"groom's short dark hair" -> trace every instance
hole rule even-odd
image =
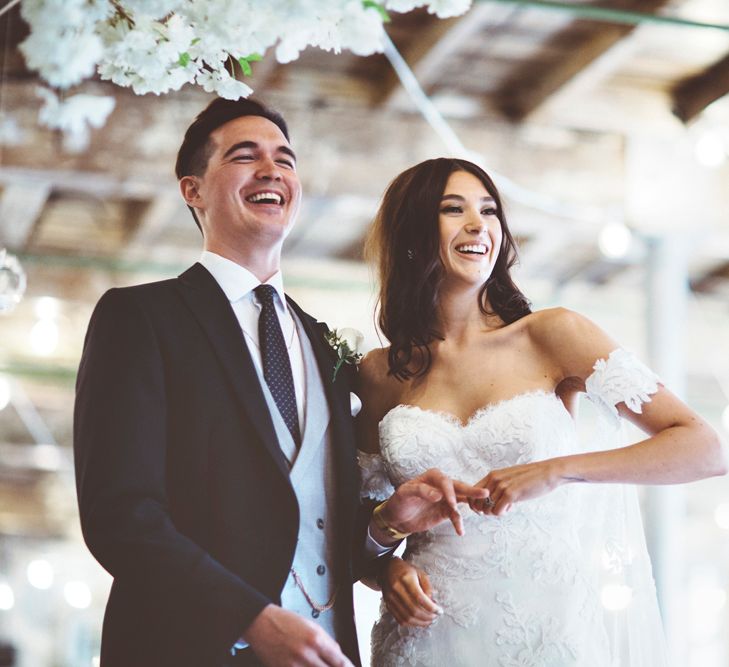
[[[260,116],[274,123],[281,131],[289,142],[289,136],[287,124],[281,114],[257,101],[252,99],[246,99],[230,100],[222,98],[216,98],[202,111],[198,115],[187,130],[177,155],[175,170],[178,180],[189,175],[202,176],[205,172],[210,157],[213,151],[213,146],[209,140],[212,133],[217,129],[228,122],[240,117],[251,116]],[[200,225],[193,208],[189,207],[196,223],[200,229]]]
[[[209,137],[218,128],[230,121],[239,117],[250,116],[259,116],[267,119],[279,127],[285,137],[289,140],[288,128],[284,119],[278,112],[253,99],[246,99],[230,100],[222,98],[216,98],[202,111],[198,115],[186,131],[183,141],[178,152],[175,169],[178,180],[187,175],[194,175],[201,176],[205,171],[210,156],[209,145]]]

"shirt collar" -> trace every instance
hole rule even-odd
[[[228,299],[231,303],[237,301],[248,294],[262,282],[251,272],[240,264],[212,252],[204,250],[199,261],[211,274],[218,283]],[[283,285],[282,272],[279,270],[265,282],[275,288],[280,300],[280,305],[284,308],[286,303]]]

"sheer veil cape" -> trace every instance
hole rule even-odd
[[[594,590],[600,595],[604,626],[607,631],[614,667],[650,667],[668,665],[665,642],[649,555],[647,550],[636,485],[617,484],[583,484],[581,490],[583,494],[581,532],[583,552],[589,559],[589,571],[594,578]],[[640,413],[642,404],[651,400],[650,396],[658,390],[659,378],[635,357],[621,348],[612,352],[607,360],[598,360],[591,375],[586,382],[586,396],[598,409],[598,421],[593,438],[586,444],[585,451],[605,450],[625,445],[624,429],[616,407],[621,401],[633,412]]]

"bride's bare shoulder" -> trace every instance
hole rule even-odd
[[[565,375],[578,377],[584,379],[591,371],[596,359],[605,358],[618,346],[616,342],[587,317],[566,308],[558,307],[538,311],[529,316],[529,334],[531,339],[538,348],[561,368]]]
[[[524,318],[524,325],[530,336],[535,342],[547,344],[555,340],[562,341],[566,338],[578,337],[587,330],[595,326],[589,319],[572,310],[562,307],[553,307],[535,311]]]

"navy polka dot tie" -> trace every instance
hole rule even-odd
[[[297,407],[290,360],[274,303],[275,288],[270,285],[262,284],[255,288],[254,292],[261,306],[261,312],[259,318],[259,339],[264,377],[281,415],[293,438],[295,444],[298,449],[301,440]]]

